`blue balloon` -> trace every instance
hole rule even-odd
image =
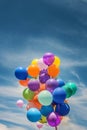
[[[57,79],[58,85],[58,87],[61,87],[65,85],[64,81],[61,79]]]
[[[42,115],[47,117],[50,113],[54,111],[53,107],[50,105],[48,106],[42,106],[40,110],[40,111]]]
[[[55,112],[59,114],[57,115],[64,116],[68,114],[70,110],[70,106],[66,103],[61,103],[63,104],[58,104],[55,109]]]
[[[25,80],[28,76],[27,69],[22,67],[18,67],[17,69],[16,67],[15,74],[16,78],[17,78],[21,80]]]
[[[53,92],[53,101],[56,103],[63,103],[66,97],[66,91],[61,87],[56,88]]]
[[[36,108],[30,108],[27,112],[27,116],[28,120],[32,122],[36,122],[40,120],[41,119],[41,115],[40,111]]]

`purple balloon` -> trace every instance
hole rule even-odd
[[[47,72],[47,70],[42,70],[41,72],[40,70],[39,79],[41,83],[45,83],[49,78],[50,80],[50,77]]]
[[[58,87],[58,82],[54,79],[52,78],[46,81],[46,89],[51,92],[53,92],[54,89]]]
[[[33,91],[37,91],[40,87],[40,85],[39,80],[34,79],[30,79],[32,80],[29,80],[28,85],[29,89]]]
[[[50,53],[45,53],[43,57],[43,61],[45,64],[49,66],[50,65],[54,62],[55,56],[54,58],[54,54]]]
[[[55,127],[60,124],[60,120],[61,121],[59,116],[53,112],[47,117],[47,121],[50,126]]]
[[[48,70],[44,69],[42,70],[41,70],[39,74],[42,75],[40,74],[47,73],[47,71]]]

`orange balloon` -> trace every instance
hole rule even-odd
[[[45,84],[40,84],[40,87],[39,92],[45,90],[46,88],[45,89]]]
[[[34,92],[36,96],[39,92],[39,90],[38,90]]]
[[[29,109],[34,107],[34,103],[31,102],[27,104],[26,109],[29,110]]]
[[[28,85],[29,79],[25,79],[27,80],[19,80],[20,85],[24,86],[25,87]]]
[[[39,103],[38,99],[38,95],[35,95],[33,101],[34,105],[39,109],[43,106]]]
[[[48,74],[52,77],[54,78],[55,77],[59,74],[60,70],[61,69],[57,68],[55,64],[53,64],[49,66],[48,69]]]
[[[63,118],[63,116],[60,116],[60,120],[64,119]]]
[[[68,100],[64,100],[65,104],[66,103],[70,102]]]
[[[39,74],[40,70],[38,66],[36,65],[31,65],[27,68],[29,69],[27,70],[29,75],[33,77],[37,77]]]

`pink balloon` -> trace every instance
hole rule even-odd
[[[41,57],[38,61],[38,65],[40,69],[40,70],[47,69],[48,66],[44,63],[42,58]]]
[[[29,110],[30,108],[34,108],[35,107],[34,103],[31,102],[27,104],[26,109]]]
[[[23,108],[24,102],[22,100],[18,100],[16,103],[17,106],[21,108],[22,106]]]
[[[39,122],[36,123],[36,124],[39,129],[43,127],[43,124]]]

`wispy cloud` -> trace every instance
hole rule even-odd
[[[80,83],[80,78],[78,74],[74,71],[71,71],[71,72],[78,80]]]
[[[18,65],[23,66],[21,65],[25,66],[29,65],[32,59],[36,58],[40,58],[45,52],[46,54],[46,49],[47,51],[47,52],[51,52],[52,50],[52,54],[53,53],[61,58],[61,64],[64,68],[64,66],[66,67],[81,66],[85,66],[87,65],[87,61],[83,56],[82,58],[84,59],[80,59],[76,60],[72,57],[75,57],[79,55],[80,51],[78,48],[74,48],[74,52],[70,47],[66,46],[66,44],[64,45],[62,41],[54,40],[44,37],[46,38],[28,38],[26,42],[27,46],[29,42],[30,47],[29,49],[29,45],[25,50],[24,48],[21,52],[17,53],[13,52],[10,54],[10,51],[5,51],[5,52],[1,54],[1,65],[3,65],[3,67],[13,68],[17,66]],[[38,52],[38,48],[33,50],[31,47],[30,42],[32,45],[32,43],[43,47],[39,49],[39,50]],[[5,64],[4,65],[4,60],[7,63]],[[47,45],[47,50],[46,48]]]
[[[0,23],[0,77],[1,81],[0,82],[3,85],[0,85],[0,120],[2,124],[0,124],[0,129],[3,130],[29,130],[27,129],[35,130],[37,129],[36,124],[31,123],[27,120],[26,115],[26,111],[25,106],[21,109],[17,108],[16,104],[16,100],[21,98],[26,103],[22,96],[22,91],[23,93],[24,88],[18,84],[16,79],[14,75],[15,68],[19,66],[27,67],[30,63],[32,59],[36,58],[40,58],[46,52],[51,52],[60,57],[61,61],[61,69],[63,78],[66,80],[69,78],[70,80],[74,80],[74,77],[78,88],[76,95],[75,95],[69,99],[69,102],[71,110],[68,116],[62,122],[59,127],[60,130],[78,130],[76,129],[86,130],[87,126],[87,118],[86,113],[87,103],[87,89],[86,84],[82,81],[81,76],[85,78],[84,74],[80,73],[80,70],[85,70],[87,63],[87,56],[86,58],[87,50],[87,16],[87,3],[86,5],[87,0],[66,0],[62,2],[61,0],[52,0],[32,1],[28,3],[21,0],[21,7],[20,2],[16,2],[11,1],[7,4],[1,1],[0,4],[0,11],[1,9],[0,18],[1,18]],[[46,125],[41,130],[49,130],[54,129]],[[77,68],[80,68],[77,74]],[[6,5],[9,8],[5,8]]]
[[[70,110],[69,119],[67,116],[65,119],[59,127],[60,130],[63,129],[67,128],[65,129],[69,130],[70,128],[71,130],[79,128],[82,128],[82,130],[86,130],[85,126],[82,126],[78,125],[78,123],[77,118],[80,118],[81,120],[85,120],[87,119],[86,116],[86,109],[85,105],[81,105],[84,104],[85,104],[87,99],[86,92],[87,94],[87,89],[85,84],[79,82],[78,87],[78,88],[80,92],[81,93],[77,93],[77,95],[72,97],[69,99],[69,103],[71,107],[71,112]],[[31,127],[31,122],[30,124],[26,117],[26,111],[24,107],[22,110],[21,109],[19,113],[15,111],[16,108],[17,110],[17,107],[14,107],[14,113],[12,111],[8,111],[8,109],[5,103],[4,106],[2,102],[1,105],[4,109],[7,109],[7,111],[2,111],[0,117],[3,120],[10,121],[16,123],[20,125],[23,124],[27,126],[27,127]],[[10,96],[10,98],[16,97],[19,98],[21,97],[21,93],[23,88],[20,87],[16,88],[12,87],[14,88],[9,87],[6,89],[5,87],[5,91],[1,91],[3,90],[3,86],[1,87],[0,85],[0,92],[3,92],[0,94],[2,97],[2,95],[7,97],[7,101],[9,96]],[[49,127],[49,128],[46,126],[45,125],[42,129],[43,130],[48,129],[50,129],[48,130],[53,129]],[[34,126],[33,124],[32,128],[37,129],[35,124]],[[24,128],[18,127],[16,128],[19,128],[21,130]],[[6,130],[10,130],[10,127],[9,129],[7,128]],[[5,129],[4,126],[2,130]],[[14,130],[14,127],[11,129]],[[78,117],[76,118],[75,118],[76,116]],[[75,125],[74,123],[75,120]],[[9,101],[8,103],[10,103]],[[79,114],[80,112],[80,116]],[[9,107],[9,104],[8,105]]]
[[[15,126],[13,127],[7,127],[6,125],[2,124],[0,124],[0,129],[3,130],[16,130],[14,129],[21,130],[25,130],[25,128]]]

